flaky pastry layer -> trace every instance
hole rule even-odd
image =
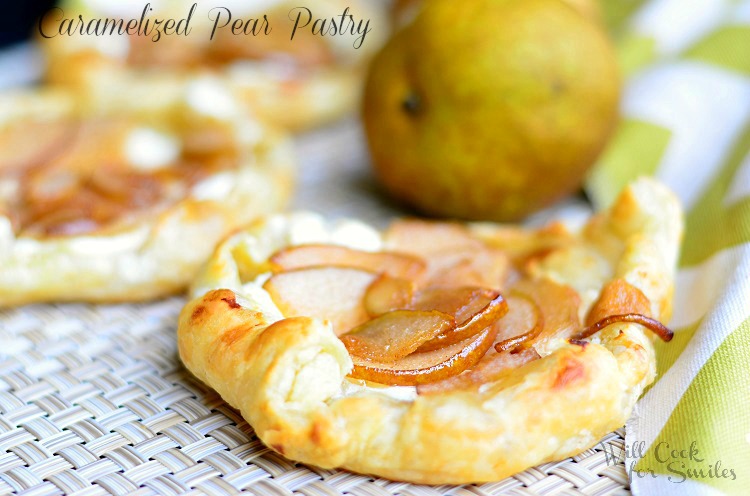
[[[428,395],[390,394],[389,389],[355,387],[345,378],[352,369],[352,360],[327,321],[305,317],[285,318],[254,279],[265,271],[268,256],[281,247],[309,242],[342,244],[370,250],[388,249],[376,232],[359,223],[326,224],[317,216],[299,214],[283,217],[272,217],[230,238],[219,247],[194,286],[193,299],[181,312],[178,333],[180,355],[187,368],[241,412],[264,443],[288,458],[326,468],[338,467],[398,480],[436,484],[498,480],[542,462],[561,459],[593,446],[602,436],[624,424],[643,389],[655,379],[655,353],[648,330],[634,324],[613,324],[582,345],[559,339],[536,349],[542,356],[476,391],[457,390]],[[666,321],[669,317],[676,259],[682,230],[681,210],[674,196],[654,180],[640,179],[626,189],[610,210],[594,217],[579,234],[565,234],[573,239],[530,269],[536,277],[549,278],[576,288],[587,308],[608,281],[620,277],[637,288],[652,302],[652,315]],[[525,243],[539,247],[558,236],[548,230],[531,231],[479,223],[470,229],[489,244],[522,250]]]

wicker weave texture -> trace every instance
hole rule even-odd
[[[270,451],[254,436],[251,427],[215,393],[196,381],[179,363],[175,340],[175,322],[183,301],[175,298],[146,305],[40,305],[0,311],[0,494],[17,493],[27,495],[167,495],[184,494],[229,495],[243,491],[264,496],[292,495],[325,496],[331,495],[380,496],[399,494],[410,496],[568,494],[606,495],[627,493],[628,480],[623,464],[609,465],[599,446],[572,459],[542,465],[500,482],[461,486],[420,486],[295,464]],[[620,454],[623,444],[622,432],[614,432],[602,440]]]

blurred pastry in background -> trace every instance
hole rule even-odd
[[[124,106],[115,114],[93,114],[81,111],[76,97],[60,89],[25,90],[0,95],[0,306],[42,301],[135,301],[161,297],[184,289],[218,241],[236,227],[284,206],[293,186],[294,161],[289,138],[262,125],[239,106],[219,80],[203,77],[185,82],[179,95],[173,95],[171,107],[161,106],[159,113],[131,112]]]
[[[389,25],[385,2],[361,0],[308,0],[299,27],[290,40],[298,3],[285,0],[220,1],[209,0],[198,2],[191,19],[189,35],[163,36],[154,43],[151,36],[119,34],[100,36],[60,35],[45,39],[40,36],[47,59],[46,81],[69,86],[83,93],[91,106],[107,112],[127,101],[138,106],[154,106],[164,102],[183,78],[198,73],[208,72],[223,78],[260,119],[288,129],[301,130],[328,122],[356,109],[367,64],[389,34]],[[62,2],[60,11],[48,14],[44,20],[50,33],[55,34],[61,19],[81,16],[85,19],[141,19],[145,3],[136,1],[111,2],[100,0],[67,0]],[[329,35],[311,34],[315,19],[327,19],[327,28],[347,10],[355,22],[369,22],[369,33],[356,49],[359,34],[350,32],[351,24],[343,24],[346,34]],[[147,15],[154,18],[185,19],[192,4],[173,0],[154,0]],[[254,35],[231,30],[235,22],[263,18],[264,14],[271,29]]]

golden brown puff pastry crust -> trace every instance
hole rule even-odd
[[[263,442],[288,458],[328,468],[338,467],[398,480],[436,484],[498,480],[536,464],[571,456],[595,444],[603,435],[623,425],[644,388],[655,378],[655,357],[650,334],[636,324],[614,324],[595,335],[584,345],[554,339],[537,348],[541,357],[475,390],[458,390],[415,396],[406,388],[359,387],[345,378],[352,369],[351,358],[327,321],[304,317],[284,318],[260,286],[250,281],[263,271],[267,257],[281,246],[310,242],[348,244],[375,250],[383,248],[382,240],[365,227],[355,223],[326,225],[313,215],[274,217],[228,239],[219,247],[194,287],[194,298],[181,313],[178,332],[180,358],[197,377],[215,389],[247,419]],[[673,194],[651,179],[640,179],[627,188],[610,210],[594,217],[579,234],[565,234],[560,230],[523,231],[489,224],[471,225],[473,233],[491,244],[526,243],[535,249],[566,240],[553,254],[527,267],[537,276],[565,283],[579,291],[586,311],[608,280],[623,279],[640,290],[652,304],[652,315],[665,320],[669,316],[675,264],[682,228],[681,210]]]
[[[53,90],[26,91],[0,96],[0,237],[0,306],[42,301],[136,301],[162,296],[184,289],[213,250],[217,242],[235,228],[284,205],[292,190],[294,161],[289,140],[284,135],[268,129],[236,108],[218,80],[200,78],[187,82],[171,106],[150,113],[121,111],[116,117],[78,112],[78,100],[66,92]],[[211,107],[193,106],[195,93],[216,98],[222,104]]]
[[[210,39],[213,21],[209,19],[209,8],[226,5],[221,3],[199,3],[191,22],[191,33],[187,36],[164,36],[156,43],[146,36],[56,36],[40,41],[47,57],[46,78],[48,82],[67,86],[81,92],[90,106],[98,110],[115,111],[124,104],[147,108],[157,106],[170,99],[170,90],[186,77],[207,73],[220,77],[263,121],[289,129],[300,130],[331,121],[354,109],[359,98],[367,62],[384,41],[389,29],[384,2],[363,0],[312,0],[304,4],[316,18],[337,19],[347,7],[357,22],[369,20],[370,31],[359,48],[352,47],[359,34],[330,36],[311,35],[312,20],[305,29],[299,28],[294,39],[290,40],[293,23],[287,16],[300,4],[287,0],[265,1],[256,6],[251,2],[228,4],[234,20],[269,16],[270,34],[232,34],[229,26],[217,30],[214,39]],[[143,5],[132,7],[112,6],[110,10],[102,9],[101,1],[71,0],[61,4],[67,18],[81,13],[85,19],[113,17],[140,18]],[[152,4],[154,10],[149,15],[155,18],[173,17],[179,19],[186,17],[191,4],[166,0]],[[60,12],[48,17],[47,36],[54,35],[59,24]],[[306,21],[306,12],[300,22]]]

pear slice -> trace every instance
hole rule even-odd
[[[442,252],[480,249],[484,246],[481,241],[472,237],[470,231],[464,226],[457,223],[424,221],[415,219],[406,219],[393,222],[386,231],[383,237],[385,245],[390,250],[422,256]]]
[[[501,250],[483,246],[472,248],[458,248],[432,253],[425,256],[427,267],[425,278],[425,286],[476,286],[495,289],[500,289],[504,286],[511,267],[508,256]]]
[[[365,295],[364,302],[365,307],[369,314],[373,317],[396,310],[408,308],[416,290],[416,284],[412,281],[407,279],[391,277],[386,274],[382,274],[368,289]]]
[[[417,351],[428,352],[449,346],[467,339],[481,332],[488,327],[493,327],[497,320],[504,316],[508,310],[507,303],[499,293],[488,290],[475,289],[468,300],[464,302],[465,307],[455,307],[452,314],[456,316],[457,325],[447,331],[424,343]],[[450,302],[438,305],[432,302],[424,306],[412,305],[414,309],[424,309],[429,306],[443,312],[449,313]],[[455,294],[461,294],[459,289]],[[497,334],[496,328],[493,334]],[[466,319],[462,323],[461,319]]]
[[[513,350],[522,345],[535,339],[542,331],[544,327],[544,318],[541,310],[537,304],[530,298],[521,294],[513,294],[507,297],[509,312],[495,324],[499,329],[497,342],[493,345],[497,352]]]
[[[502,288],[507,279],[511,268],[509,258],[504,251],[487,245],[482,241],[474,237],[466,226],[457,223],[424,221],[413,219],[395,221],[391,224],[384,234],[384,243],[387,248],[397,252],[415,255],[424,259],[427,263],[426,273],[420,282],[425,286],[477,286],[498,289]]]
[[[419,291],[412,298],[407,308],[420,311],[435,310],[454,316],[458,325],[463,325],[472,317],[483,310],[491,301],[499,296],[499,292],[479,287],[431,287]]]
[[[353,378],[363,379],[383,384],[410,386],[425,384],[449,378],[457,375],[476,364],[487,352],[493,344],[497,331],[496,326],[489,326],[479,333],[455,344],[449,345],[433,351],[418,353],[413,353],[391,363],[380,361],[372,361],[352,355],[354,366],[351,374]]]
[[[0,160],[4,176],[14,177],[32,169],[36,165],[41,164],[58,157],[74,146],[78,129],[74,123],[61,119],[28,121],[17,125],[5,126],[0,136]]]
[[[367,289],[379,275],[362,269],[345,267],[316,267],[288,271],[275,274],[266,281],[264,288],[285,317],[306,316],[318,318],[330,321],[336,334],[341,335],[368,320],[369,316],[362,302]]]
[[[483,356],[481,360],[463,374],[434,382],[418,385],[417,390],[418,395],[427,395],[459,390],[467,390],[476,391],[483,385],[496,381],[510,372],[530,362],[540,358],[540,356],[532,347],[516,353],[505,351],[499,353],[491,349]]]
[[[384,273],[394,277],[409,279],[418,279],[424,271],[426,266],[425,262],[419,258],[411,255],[392,252],[370,252],[334,245],[301,245],[287,248],[276,253],[269,260],[275,272],[319,266],[342,266],[356,268],[379,273]]]
[[[496,381],[507,373],[541,357],[536,350],[530,346],[524,347],[520,346],[534,339],[542,330],[544,323],[541,310],[534,301],[527,297],[519,295],[512,295],[507,298],[509,312],[493,325],[497,331],[494,346],[472,367],[463,374],[440,381],[418,386],[418,394],[425,395],[457,390],[477,390],[481,385]]]
[[[509,294],[523,296],[534,302],[540,308],[543,319],[543,329],[535,337],[525,342],[524,347],[532,346],[542,355],[546,355],[547,346],[558,339],[568,339],[572,337],[580,330],[581,326],[579,315],[579,310],[581,303],[580,297],[576,291],[570,287],[545,278],[531,279],[526,278],[521,280],[512,287]]]
[[[437,311],[426,311],[396,310],[381,315],[364,323],[341,337],[342,341],[351,355],[357,357],[380,362],[393,362],[414,352],[424,343],[456,326],[453,316]]]
[[[608,316],[585,328],[576,335],[571,338],[571,342],[586,339],[596,333],[613,324],[622,323],[636,323],[650,330],[666,343],[673,339],[674,335],[673,331],[666,327],[661,322],[641,314],[622,314]]]
[[[633,286],[626,281],[618,278],[606,284],[602,289],[599,297],[593,305],[587,316],[585,324],[590,326],[603,319],[609,316],[615,315],[632,314],[639,314],[650,317],[651,311],[651,304],[648,298],[637,288]]]

